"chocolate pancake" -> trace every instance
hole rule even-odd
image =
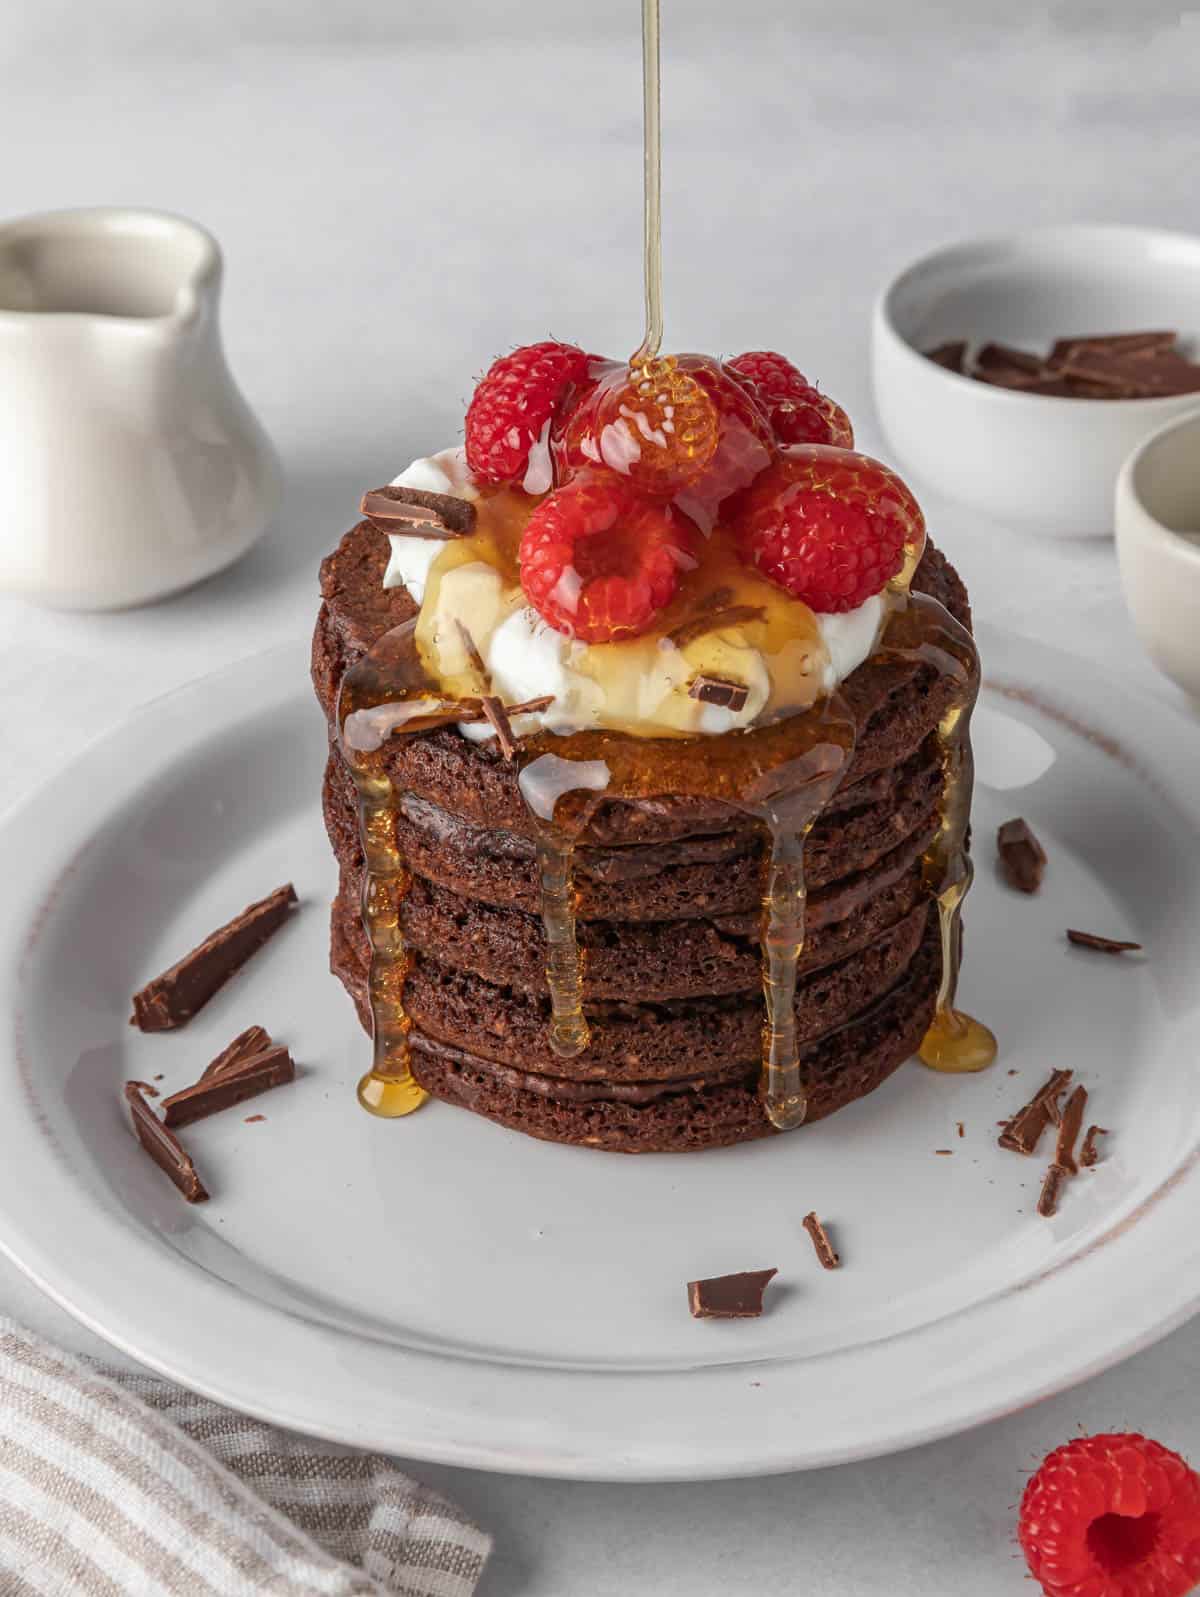
[[[405,986],[417,1078],[432,1094],[536,1136],[626,1152],[701,1148],[764,1136],[771,1131],[757,1093],[763,1016],[759,938],[765,837],[759,825],[729,805],[665,794],[634,800],[597,799],[574,857],[589,1046],[566,1061],[549,1048],[545,944],[531,823],[511,765],[496,748],[443,728],[387,746],[385,767],[400,798],[395,837],[414,878],[401,913],[412,964]],[[915,1049],[931,1017],[940,960],[920,859],[936,825],[942,773],[934,730],[951,697],[948,684],[927,666],[867,663],[842,684],[859,729],[855,754],[843,784],[815,825],[805,850],[809,930],[797,981],[796,1026],[812,1091],[808,1120],[819,1119],[868,1092]],[[405,591],[382,589],[387,539],[365,521],[349,533],[322,567],[322,605],[313,643],[313,680],[332,732],[341,676],[380,636],[415,613]],[[323,804],[327,830],[341,868],[341,889],[333,910],[331,963],[369,1027],[366,999],[368,944],[359,916],[363,863],[354,785],[334,745],[326,773]],[[952,567],[930,547],[913,582],[969,625],[966,595]]]

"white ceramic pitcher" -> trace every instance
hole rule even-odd
[[[157,212],[89,208],[47,214],[0,225],[0,588],[62,608],[103,609],[137,605],[189,585],[229,565],[253,544],[279,505],[281,476],[273,448],[230,377],[217,324],[222,257],[214,238],[190,221]]]

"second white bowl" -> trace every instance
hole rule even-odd
[[[995,341],[1044,351],[1059,337],[1154,328],[1174,328],[1193,356],[1200,354],[1200,237],[1137,227],[1071,224],[970,241],[931,253],[904,271],[879,295],[873,321],[873,378],[879,418],[896,458],[913,476],[996,524],[1059,539],[1111,535],[1114,485],[1121,465],[1144,437],[1197,404],[1197,395],[1104,401],[1037,395],[992,386],[947,370],[921,353],[948,340]]]

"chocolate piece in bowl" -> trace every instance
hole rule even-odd
[[[889,468],[832,444],[850,424],[779,355],[659,357],[643,371],[554,344],[514,352],[485,376],[467,418],[467,446],[415,464],[411,479],[473,507],[467,536],[430,540],[374,515],[354,526],[323,565],[312,674],[332,739],[323,807],[341,878],[332,918],[331,962],[376,1040],[359,1098],[378,1114],[407,1114],[430,1095],[534,1136],[610,1151],[692,1151],[808,1127],[875,1088],[916,1051],[937,1069],[980,1068],[992,1059],[995,1039],[954,1007],[959,904],[970,797],[964,741],[979,677],[966,594],[944,556],[927,541],[916,500]],[[523,486],[543,444],[553,465],[549,490]],[[832,529],[860,545],[861,564],[839,567]],[[503,410],[531,371],[527,415]],[[785,440],[824,427],[824,442]]]

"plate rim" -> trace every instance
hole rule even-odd
[[[42,1136],[0,1160],[0,1250],[57,1304],[106,1341],[160,1374],[248,1414],[309,1435],[454,1466],[549,1477],[632,1482],[714,1479],[814,1468],[902,1451],[1015,1412],[1093,1376],[1159,1340],[1200,1310],[1200,1283],[1187,1291],[1188,1268],[1175,1270],[1174,1290],[1156,1311],[1135,1293],[1136,1313],[1123,1334],[1092,1335],[1086,1354],[1064,1355],[1036,1381],[1020,1370],[988,1371],[991,1384],[971,1400],[952,1387],[925,1416],[888,1411],[870,1438],[808,1443],[786,1400],[804,1397],[791,1369],[818,1362],[826,1373],[853,1377],[853,1364],[874,1355],[877,1342],[806,1358],[652,1371],[601,1371],[480,1361],[468,1371],[456,1356],[389,1344],[380,1356],[409,1386],[394,1387],[388,1413],[359,1414],[351,1437],[338,1417],[348,1413],[343,1344],[363,1345],[365,1336],[317,1323],[244,1294],[117,1216],[88,1205],[87,1222],[111,1243],[124,1240],[123,1275],[137,1262],[153,1261],[223,1324],[225,1361],[184,1345],[158,1317],[126,1308],[106,1267],[102,1287],[79,1276],[85,1249],[59,1250],[20,1180],[51,1160],[57,1180],[62,1158]],[[0,814],[0,860],[14,861],[19,883],[11,901],[51,915],[53,894],[85,838],[97,832],[124,790],[114,749],[135,738],[144,754],[146,726],[165,720],[175,731],[155,746],[152,774],[213,731],[181,731],[191,718],[172,714],[180,700],[214,701],[225,678],[249,674],[266,690],[252,704],[299,698],[308,681],[299,643],[288,642],[230,664],[151,700],[91,741],[72,764],[105,763],[109,791],[70,845],[31,850],[17,839],[47,801],[47,784]],[[684,1392],[703,1381],[708,1417],[739,1412],[751,1374],[790,1388],[770,1412],[767,1436],[760,1413],[741,1438],[689,1436],[686,1425],[663,1438],[645,1436],[645,1425],[565,1447],[556,1413],[564,1380],[603,1386],[606,1409],[618,1395],[644,1419],[646,1376]],[[931,1323],[884,1341],[937,1344],[950,1324],[995,1312],[999,1300],[1036,1289],[1051,1304],[1070,1273],[1072,1296],[1088,1273],[1106,1274],[1111,1261],[1133,1257],[1127,1235],[1150,1210],[1171,1211],[1197,1189],[1200,1145],[1134,1211],[1051,1270]],[[1172,706],[1108,678],[1102,668],[1089,666],[1110,690],[1108,704],[1139,709],[1119,733],[1136,766],[1155,727],[1195,739],[1198,731]],[[0,931],[0,1000],[12,1023],[13,1068],[21,1043],[20,972],[35,950],[40,928],[18,915]],[[526,1409],[552,1418],[541,1426],[520,1415],[489,1413],[482,1372],[499,1368],[514,1386],[541,1392]],[[278,1336],[306,1367],[306,1391],[286,1391],[287,1379],[263,1379],[263,1356],[247,1356],[265,1322],[272,1327],[272,1363],[279,1366]],[[1079,669],[1081,659],[994,627],[979,627],[986,669],[989,647]],[[1034,679],[1052,684],[1035,709],[1054,715],[1062,683],[1042,669]],[[1173,781],[1166,790],[1177,811],[1200,831],[1200,803],[1181,803]],[[20,1137],[11,1118],[0,1126],[0,1151]],[[22,1080],[19,1095],[36,1126],[37,1108]],[[428,1381],[437,1389],[437,1402],[412,1398]],[[1151,769],[1162,769],[1161,748],[1150,751]],[[1111,721],[1089,704],[1089,720]],[[1142,1250],[1147,1235],[1138,1225],[1136,1248]]]

